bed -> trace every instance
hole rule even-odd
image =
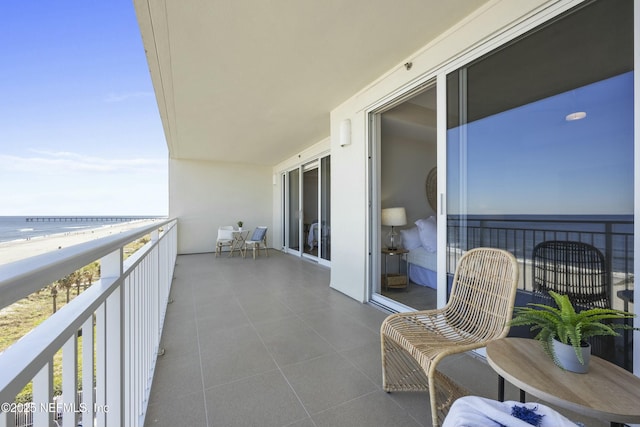
[[[416,227],[406,230],[401,230],[402,241],[405,248],[410,252],[405,255],[408,265],[408,274],[410,281],[416,284],[433,288],[437,288],[437,255],[436,251],[437,247],[437,229],[435,217],[430,217],[416,221]]]
[[[428,251],[424,247],[420,246],[411,250],[406,256],[408,264],[408,275],[411,281],[416,284],[430,287],[435,289],[437,286],[437,282],[436,265],[437,253]]]

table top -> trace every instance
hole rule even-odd
[[[487,359],[492,368],[501,376],[520,389],[548,402],[597,419],[614,422],[640,423],[640,378],[614,364],[592,355],[588,373],[581,374],[565,371],[556,366],[544,352],[540,342],[532,339],[518,338],[504,338],[487,344]]]

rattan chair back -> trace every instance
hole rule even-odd
[[[592,245],[587,243],[575,241],[559,241],[555,240],[543,242],[535,246],[532,257],[534,293],[541,293],[543,298],[547,296],[549,291],[567,295],[574,305],[590,308],[596,307],[605,308],[611,308],[610,295],[611,291],[604,257],[601,251]]]

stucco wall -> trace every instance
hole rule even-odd
[[[251,229],[261,225],[269,226],[267,237],[270,248],[271,246],[273,216],[271,208],[272,200],[272,171],[270,167],[243,164],[171,159],[169,167],[170,180],[169,193],[170,217],[177,217],[179,230],[178,254],[214,252],[218,226],[231,225],[237,228],[236,221],[243,220],[245,229]]]

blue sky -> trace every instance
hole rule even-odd
[[[168,207],[167,148],[133,6],[132,0],[89,1],[80,0],[38,1],[34,0],[8,0],[0,3],[0,175],[0,215],[166,215]]]
[[[466,155],[467,169],[467,214],[632,214],[634,200],[633,177],[633,72],[623,74],[473,122],[466,126],[467,142]],[[449,145],[448,196],[450,213],[459,213],[457,190],[460,180],[456,172],[460,149],[455,141],[460,133],[460,128],[449,130]],[[575,121],[566,121],[565,116],[576,111],[587,112],[586,118]]]

